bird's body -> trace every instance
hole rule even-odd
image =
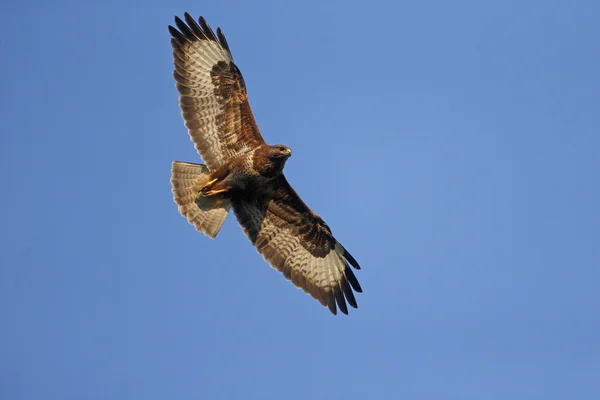
[[[202,17],[197,22],[185,12],[185,23],[176,16],[175,20],[178,30],[170,26],[175,64],[174,75],[180,95],[180,106],[189,133],[206,165],[174,161],[171,181],[175,200],[182,215],[200,231],[213,238],[217,235],[230,209],[234,211],[238,221],[254,246],[273,267],[336,314],[338,306],[343,313],[347,313],[346,301],[353,307],[357,307],[352,288],[358,293],[362,290],[349,265],[359,269],[358,263],[333,236],[327,224],[305,204],[289,184],[283,173],[284,166],[291,154],[291,149],[283,145],[267,145],[260,134],[250,108],[244,80],[232,57],[226,39],[219,28],[215,34]]]
[[[252,150],[237,157],[216,169],[209,175],[208,180],[211,186],[200,192],[202,195],[211,195],[211,192],[229,198],[236,196],[244,196],[244,192],[251,191],[261,190],[269,187],[269,183],[278,177],[282,174],[284,165],[291,153],[290,149],[282,145],[270,146],[264,144]]]

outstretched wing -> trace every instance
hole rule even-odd
[[[237,218],[247,236],[269,264],[283,273],[285,278],[291,281],[320,302],[323,306],[327,306],[333,314],[337,313],[336,304],[344,314],[348,313],[346,302],[356,309],[357,305],[352,289],[358,292],[363,292],[349,265],[361,269],[356,261],[333,236],[330,229],[322,219],[309,209],[289,184],[282,174],[273,184],[270,192],[232,200],[232,206]]]
[[[175,66],[174,74],[177,89],[180,95],[179,102],[186,127],[197,150],[210,170],[216,169],[230,160],[261,145],[264,141],[259,131],[251,110],[244,81],[241,73],[233,61],[228,44],[221,30],[217,28],[217,37],[202,16],[197,23],[189,14],[184,13],[185,24],[180,18],[175,17],[176,28],[169,26]]]

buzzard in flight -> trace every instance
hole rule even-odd
[[[190,136],[206,165],[174,161],[172,165],[172,191],[180,213],[199,231],[214,239],[231,208],[246,235],[269,264],[335,314],[338,308],[346,315],[348,311],[347,306],[358,307],[353,291],[363,292],[349,264],[359,270],[359,264],[335,238],[327,224],[304,203],[288,182],[282,171],[292,152],[286,145],[267,145],[261,135],[251,111],[245,84],[241,72],[234,63],[229,46],[219,27],[216,36],[203,17],[197,21],[185,12],[184,21],[175,16],[175,27],[169,26],[175,66],[174,74],[182,115]]]

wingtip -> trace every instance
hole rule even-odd
[[[345,249],[344,250],[344,256],[348,261],[355,269],[360,270],[361,268],[359,264],[353,256]]]
[[[189,41],[204,40],[214,41],[230,53],[230,49],[226,39],[221,29],[218,26],[216,35],[204,17],[200,16],[197,20],[192,17],[191,14],[186,11],[183,15],[183,19],[178,16],[174,16],[175,25],[177,29],[170,25],[169,26],[169,30],[172,36],[179,40]]]
[[[331,314],[336,315],[337,315],[337,310],[335,305],[334,303],[332,307],[331,303],[329,306],[328,304],[329,311],[330,309]]]
[[[346,274],[346,278],[348,282],[352,288],[355,292],[362,293],[362,288],[356,277],[352,271],[352,269],[346,266],[345,272]]]
[[[361,268],[359,264],[356,260],[344,246],[338,241],[337,244],[341,247],[343,254],[343,256],[355,269],[360,270]]]
[[[182,35],[181,34],[176,28],[171,25],[168,25],[168,28],[169,32],[173,38],[178,38]]]
[[[339,309],[342,313],[347,315],[348,311],[344,294],[340,286],[334,288],[334,294],[335,300]]]
[[[198,21],[200,25],[203,29],[205,34],[208,38],[208,39],[218,43],[218,40],[215,35],[214,32],[206,20],[203,16],[200,16]]]

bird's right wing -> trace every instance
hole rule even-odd
[[[219,27],[216,36],[202,16],[197,23],[189,14],[184,13],[185,22],[175,16],[176,28],[169,26],[175,66],[174,74],[177,89],[180,95],[179,102],[186,126],[197,150],[210,170],[214,170],[231,160],[259,146],[264,143],[251,110],[245,85],[241,72],[234,63],[225,37]]]

